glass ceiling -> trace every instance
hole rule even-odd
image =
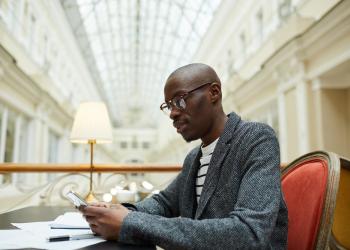
[[[115,126],[120,127],[137,125],[144,127],[155,127],[158,114],[162,115],[159,109],[159,105],[163,100],[163,86],[167,76],[178,67],[191,62],[192,58],[202,39],[221,0],[61,0],[61,2],[86,61],[103,98],[108,105],[110,114]]]

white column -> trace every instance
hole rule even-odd
[[[42,124],[38,115],[36,115],[30,123],[30,130],[28,134],[29,136],[28,144],[32,146],[28,148],[29,152],[28,156],[28,162],[36,163],[40,162],[40,157],[41,153],[42,153],[40,149],[41,141],[42,135],[41,137],[41,132]]]
[[[7,128],[8,114],[8,110],[5,106],[2,113],[1,127],[0,136],[0,162],[4,162],[5,155],[6,143],[6,132]]]
[[[302,80],[297,83],[296,88],[297,113],[298,119],[297,118],[298,124],[298,130],[299,150],[299,154],[301,155],[306,153],[309,152],[310,148],[309,137],[309,130],[308,132],[309,125],[308,118],[309,120],[308,111],[308,105],[307,90],[308,92],[307,86],[308,88],[307,82],[306,82]]]
[[[41,114],[41,118],[38,122],[39,127],[37,128],[39,133],[40,133],[40,138],[37,142],[37,161],[41,163],[47,163],[48,155],[48,127],[46,123],[45,119],[43,119],[44,114]],[[36,174],[36,176],[37,181],[41,184],[44,184],[47,180],[47,175],[42,173]]]
[[[20,115],[16,117],[15,124],[14,141],[13,159],[13,162],[17,162],[19,161],[20,145],[21,128],[22,124],[22,118]]]
[[[21,133],[22,122],[22,118],[20,115],[16,117],[15,123],[14,142],[13,156],[13,160],[12,160],[14,163],[19,162],[20,145],[22,142],[20,141]],[[16,184],[17,183],[19,178],[18,178],[20,174],[16,173],[15,173],[13,174],[12,175],[12,182]]]
[[[5,107],[4,107],[2,115],[1,123],[0,140],[0,163],[3,162],[4,162],[6,145],[6,135],[8,116],[8,109]],[[3,181],[3,175],[0,174],[0,185]]]
[[[278,92],[278,111],[279,131],[279,138],[281,154],[281,162],[287,162],[288,158],[287,157],[287,149],[288,151],[287,142],[287,123],[285,99],[284,93],[281,89]]]
[[[59,143],[58,162],[62,163],[65,162],[73,162],[73,156],[72,158],[73,152],[73,148],[71,143],[69,139],[70,137],[70,131],[67,127],[64,131],[64,132],[63,136],[60,136]]]
[[[28,156],[27,161],[31,163],[38,163],[40,162],[40,158],[41,152],[40,153],[41,137],[41,128],[42,126],[39,113],[37,109],[35,117],[29,122],[28,137],[28,143],[27,154]],[[41,174],[33,173],[27,173],[29,174],[24,174],[21,179],[26,185],[30,185],[34,186],[33,183],[37,184],[38,182],[38,175],[40,175]]]
[[[48,126],[46,122],[47,121],[43,121],[42,126],[42,135],[41,152],[40,162],[46,163],[48,162],[49,148],[49,131]]]

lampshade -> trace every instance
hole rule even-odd
[[[71,142],[76,143],[88,143],[89,140],[95,140],[96,143],[108,143],[112,141],[112,132],[111,125],[106,106],[103,102],[85,102],[81,103],[76,114],[73,125],[70,138]]]

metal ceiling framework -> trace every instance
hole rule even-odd
[[[137,125],[144,127],[155,127],[159,110],[159,105],[163,99],[163,85],[168,74],[178,67],[190,62],[204,35],[221,0],[60,0],[90,71],[101,93],[107,104],[115,126],[120,127]]]

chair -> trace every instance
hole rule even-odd
[[[331,237],[330,240],[330,249],[350,249],[350,161],[342,157],[340,160],[341,167],[340,172],[340,179],[337,198],[333,224]]]
[[[319,151],[315,151],[302,156],[295,160],[282,170],[282,177],[281,184],[288,210],[289,223],[288,226],[288,249],[293,250],[325,249],[328,245],[332,225],[339,180],[340,161],[338,156],[334,153]]]

